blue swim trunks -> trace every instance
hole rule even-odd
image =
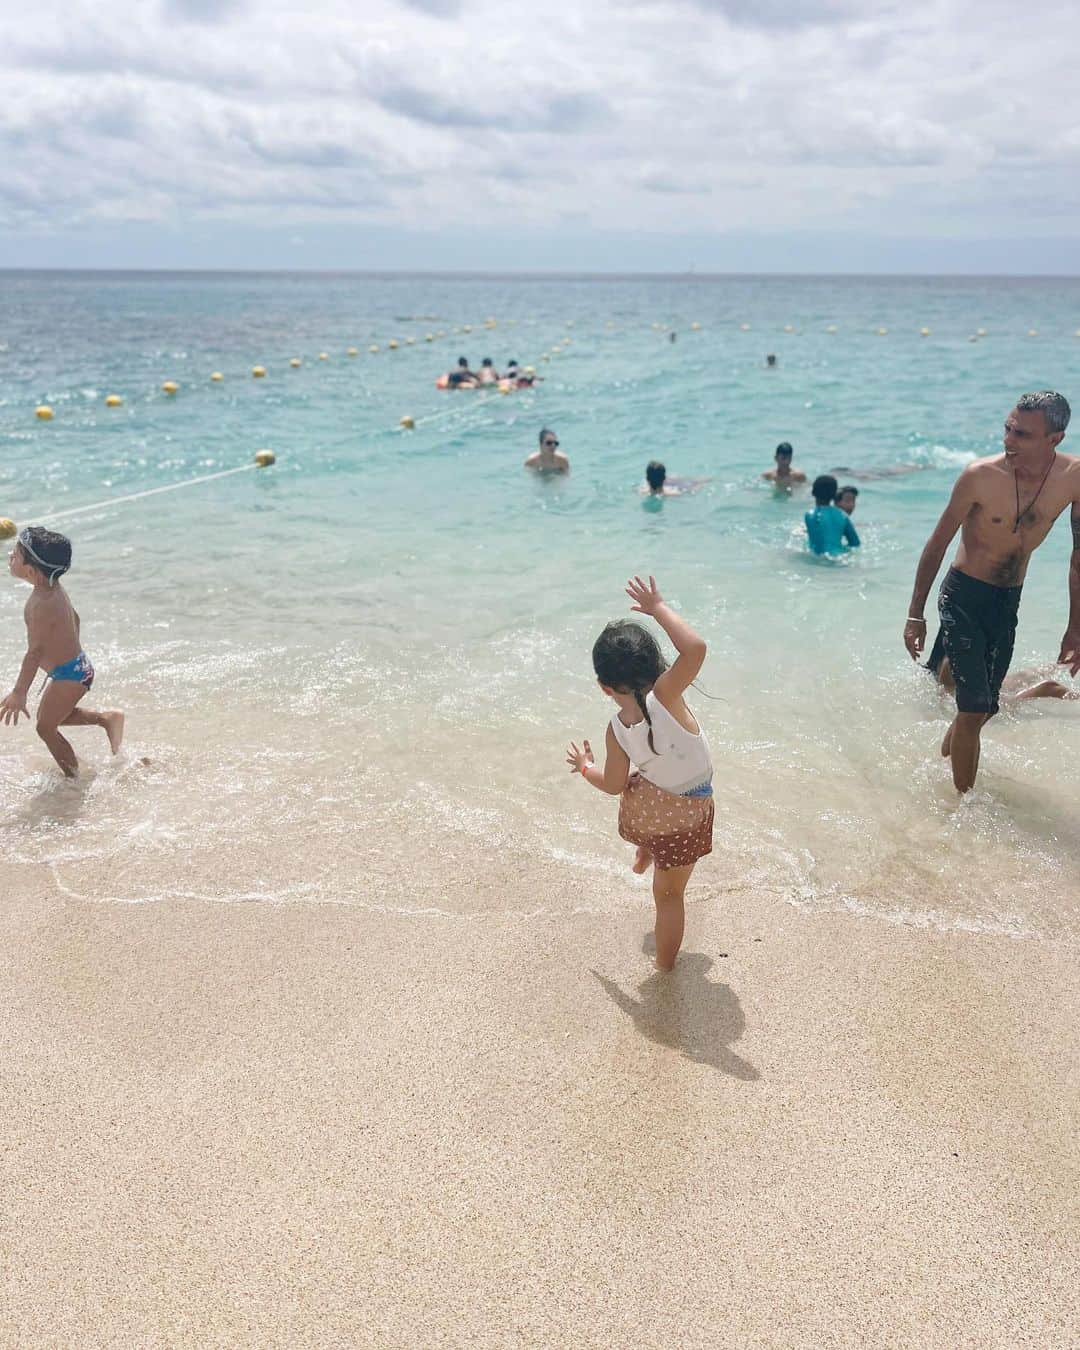
[[[91,688],[94,677],[94,668],[85,652],[80,652],[75,658],[54,668],[49,674],[50,679],[57,682],[72,682],[82,684],[87,691]]]

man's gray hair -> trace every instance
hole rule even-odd
[[[1053,391],[1046,390],[1037,392],[1023,394],[1017,401],[1016,406],[1017,411],[1042,411],[1047,430],[1050,434],[1064,433],[1069,423],[1071,415],[1070,405],[1062,394]]]

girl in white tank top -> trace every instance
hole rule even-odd
[[[643,625],[627,620],[609,623],[593,647],[593,664],[601,689],[619,705],[607,729],[604,770],[595,764],[589,742],[568,747],[567,763],[597,789],[620,797],[619,834],[638,847],[633,870],[641,874],[653,866],[653,891],[656,904],[656,965],[671,970],[683,938],[685,888],[697,860],[711,851],[713,822],[712,763],[706,738],[682,696],[701,668],[707,651],[705,642],[665,603],[652,576],[647,585],[636,576],[626,586],[633,611],[651,616],[663,628],[679,654],[669,669],[657,641]]]

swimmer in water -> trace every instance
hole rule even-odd
[[[678,655],[670,669],[651,630],[629,619],[608,623],[593,645],[592,664],[601,691],[618,705],[607,727],[603,769],[595,763],[589,742],[571,743],[566,756],[571,772],[580,774],[592,787],[620,798],[618,829],[620,836],[637,847],[632,870],[640,875],[653,868],[656,968],[671,971],[684,938],[684,893],[697,860],[711,852],[714,816],[712,758],[702,728],[684,701],[684,693],[701,670],[707,653],[706,643],[664,600],[651,576],[647,584],[636,575],[625,587],[633,612],[652,618],[667,635]]]
[[[776,368],[778,363],[776,355],[772,353],[766,354],[766,368]]]
[[[489,385],[496,384],[500,378],[493,365],[493,360],[489,357],[485,357],[482,361],[481,369],[478,375],[478,382],[482,385]]]
[[[539,450],[532,453],[524,462],[524,467],[543,474],[569,474],[570,466],[568,458],[559,448],[559,442],[554,432],[546,428],[539,433]]]
[[[804,516],[809,547],[816,555],[838,556],[860,545],[859,537],[849,516],[833,503],[837,493],[837,480],[829,475],[822,475],[815,480],[811,488],[815,503],[815,508]]]
[[[777,447],[775,453],[775,467],[763,473],[761,478],[772,483],[777,487],[789,490],[795,485],[805,484],[807,480],[804,472],[792,468],[793,449],[790,443],[782,442]]]
[[[469,369],[468,360],[464,355],[458,358],[457,369],[448,375],[447,384],[449,388],[476,387],[480,382],[479,377]]]
[[[66,777],[75,778],[79,763],[72,747],[58,729],[62,726],[97,726],[106,732],[113,755],[119,751],[124,733],[124,714],[118,711],[92,712],[76,707],[93,685],[94,668],[81,646],[79,617],[59,580],[70,567],[72,551],[68,538],[39,526],[24,527],[9,558],[9,572],[33,588],[24,610],[28,647],[13,690],[0,702],[0,719],[7,725],[16,725],[21,714],[29,717],[27,698],[39,668],[49,679],[37,708],[36,730]]]
[[[682,495],[694,492],[699,486],[711,480],[707,478],[690,479],[686,478],[669,478],[665,467],[660,461],[649,461],[645,471],[646,483],[640,489],[642,494],[656,497]]]
[[[850,517],[854,511],[859,490],[849,484],[839,488],[835,501],[836,505]]]
[[[905,463],[896,465],[874,468],[859,469],[848,466],[837,466],[829,471],[835,476],[842,475],[848,475],[865,480],[876,480],[897,477],[931,468],[932,465]]]

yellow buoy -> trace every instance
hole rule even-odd
[[[931,330],[927,327],[922,327],[920,330],[920,335],[923,337],[927,337],[931,335]]]
[[[276,456],[272,450],[268,449],[260,449],[255,453],[254,462],[258,467],[266,467],[272,465],[276,462]]]
[[[787,324],[789,325],[785,325],[783,331],[787,333],[792,333],[795,331],[793,325]]]
[[[887,328],[879,327],[877,330],[877,336],[885,336],[888,332]]]
[[[1039,335],[1038,330],[1031,329],[1027,332],[1029,337],[1036,337]]]
[[[464,325],[462,329],[462,333],[468,334],[472,332],[472,328],[471,325]]]
[[[701,328],[701,324],[698,321],[692,322],[690,326],[692,331],[699,331]]]
[[[975,336],[981,338],[987,336],[987,330],[984,328],[978,328],[976,332]]]
[[[347,356],[352,357],[356,357],[358,354],[358,349],[355,347],[349,347],[346,352]]]
[[[17,529],[15,522],[8,518],[0,518],[0,539],[9,539],[15,536]]]
[[[117,407],[122,406],[123,400],[121,396],[115,394],[111,394],[105,397],[105,405],[109,407]]]
[[[302,359],[295,357],[291,358],[289,363],[291,367],[295,369],[300,368],[302,364]]]
[[[35,411],[37,419],[44,420],[51,420],[54,415],[53,410],[50,406],[42,404],[36,407]]]
[[[163,383],[161,387],[162,391],[168,395],[175,395],[179,387],[175,381],[169,380]]]
[[[317,355],[319,360],[329,360],[327,352],[321,352]]]
[[[405,415],[400,418],[399,425],[404,429],[414,429],[415,425],[414,418],[409,415]]]
[[[1080,329],[1076,330],[1076,331],[1074,335],[1076,338],[1080,338]]]
[[[380,349],[378,345],[372,344],[369,348],[369,353],[373,354],[377,354]]]
[[[835,334],[837,331],[837,325],[828,325],[825,331],[829,334]]]
[[[224,378],[223,373],[217,371],[212,372],[210,377],[213,382],[222,382]]]
[[[436,334],[437,339],[441,339],[445,337],[445,331],[439,330]]]
[[[264,367],[256,365],[252,370],[252,376],[255,378],[264,378],[266,375],[266,371]]]
[[[406,338],[406,345],[415,345],[415,338],[411,336]]]
[[[427,333],[424,338],[425,342],[429,342],[429,343],[434,341],[434,335],[431,333]]]
[[[395,339],[391,339],[388,344],[389,349],[393,350],[397,350],[399,347],[399,342]]]
[[[746,332],[750,331],[750,325],[747,323],[743,323],[740,327],[741,331]]]
[[[497,320],[493,317],[489,316],[485,321],[485,327],[494,328],[497,324]]]

